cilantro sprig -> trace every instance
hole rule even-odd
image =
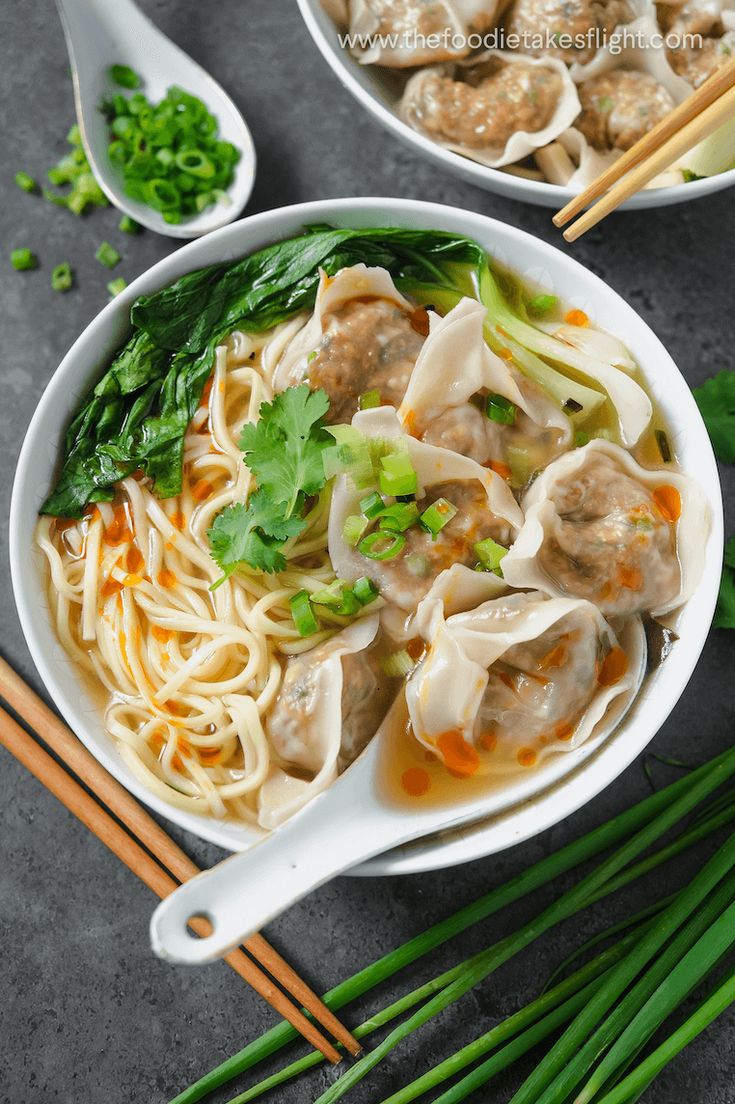
[[[231,575],[241,562],[269,574],[285,570],[287,562],[282,550],[287,541],[302,532],[306,524],[303,516],[308,498],[319,493],[326,483],[322,454],[334,442],[324,427],[324,418],[329,408],[329,399],[323,390],[312,390],[305,384],[288,388],[260,407],[259,420],[244,426],[240,442],[245,462],[255,477],[257,488],[250,496],[247,503],[236,503],[224,509],[217,517],[208,533],[213,557],[224,573],[218,584]]]
[[[717,609],[714,622],[715,627],[735,629],[735,536],[729,539],[725,547],[724,566]]]
[[[710,436],[715,452],[720,460],[727,463],[735,463],[735,371],[723,370],[692,391]]]

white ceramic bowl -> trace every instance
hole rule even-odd
[[[433,204],[395,199],[342,199],[303,204],[252,216],[188,244],[144,273],[98,315],[77,340],[53,376],[34,415],[19,458],[11,505],[10,555],[13,583],[20,618],[32,656],[51,696],[74,731],[103,765],[140,799],[190,832],[232,850],[244,849],[253,839],[247,828],[178,810],[149,793],[126,767],[104,729],[100,712],[55,636],[47,611],[45,559],[33,547],[37,511],[51,484],[62,437],[71,414],[128,333],[129,307],[138,295],[153,292],[193,269],[240,258],[271,242],[295,236],[305,224],[324,223],[352,226],[395,225],[446,230],[476,238],[494,258],[586,311],[597,324],[621,337],[641,366],[653,394],[673,430],[674,445],[685,469],[695,475],[711,502],[713,519],[701,585],[680,614],[677,629],[681,638],[662,667],[649,679],[635,706],[611,737],[596,750],[578,749],[538,769],[533,784],[527,774],[504,793],[503,809],[484,821],[419,841],[369,861],[355,871],[362,874],[411,873],[455,864],[497,851],[538,833],[586,803],[617,776],[652,739],[682,693],[701,653],[716,604],[723,542],[722,505],[716,465],[708,437],[690,391],[666,350],[639,316],[615,292],[571,258],[519,230],[477,214]]]
[[[560,209],[577,193],[568,188],[539,181],[530,180],[487,167],[441,147],[418,133],[400,119],[396,112],[396,95],[388,71],[376,66],[363,66],[338,42],[338,28],[322,6],[321,0],[297,0],[303,19],[322,56],[348,91],[388,130],[403,143],[454,175],[484,189],[506,197],[541,206]],[[621,209],[637,209],[672,205],[709,195],[735,184],[735,168],[714,176],[669,187],[643,190],[622,205]]]

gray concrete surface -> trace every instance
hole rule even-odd
[[[147,925],[153,901],[144,888],[5,753],[0,754],[0,1103],[159,1104],[273,1022],[273,1014],[222,965],[188,971],[164,966],[148,950]],[[106,237],[125,257],[115,274],[131,278],[173,249],[173,243],[149,234],[134,240],[118,234],[113,210],[81,220],[15,189],[11,177],[20,167],[38,177],[61,154],[73,111],[67,61],[56,14],[51,0],[8,0],[0,7],[0,80],[4,101],[1,224],[0,456],[3,542],[14,465],[26,425],[51,374],[72,340],[105,303],[108,272],[93,259],[96,246]],[[380,194],[417,197],[484,211],[560,245],[545,211],[498,199],[456,182],[403,150],[360,111],[316,54],[294,6],[284,0],[148,0],[144,8],[194,57],[215,73],[247,113],[258,149],[261,169],[249,211],[317,197]],[[574,254],[626,297],[661,336],[692,385],[733,362],[735,323],[732,296],[733,193],[723,193],[687,206],[616,216],[574,248]],[[647,783],[639,761],[587,808],[534,841],[512,851],[452,871],[380,882],[343,878],[314,894],[272,926],[269,936],[315,984],[329,986],[420,929],[646,793]],[[533,995],[540,979],[579,940],[622,912],[615,900],[560,928],[422,1032],[349,1097],[357,1103],[378,1100]],[[691,684],[652,746],[660,753],[694,761],[712,755],[731,743],[735,633],[713,632]],[[735,1016],[731,1010],[645,1093],[647,1104],[735,1104]],[[407,973],[423,979],[483,945],[530,911],[524,902]],[[0,579],[0,648],[34,685],[39,685],[17,623],[4,551]],[[313,1099],[334,1076],[323,1070],[275,1095],[284,1104]],[[677,885],[677,872],[666,869],[627,898],[639,906]],[[69,295],[54,294],[48,285],[51,267],[67,258],[76,270],[77,286]],[[43,259],[40,272],[18,274],[9,269],[8,252],[19,245],[32,247]],[[518,1079],[513,1074],[477,1097],[504,1102]],[[735,474],[723,469],[731,532],[735,531]],[[185,844],[202,863],[217,861],[217,850],[186,837]],[[364,1008],[377,1007],[405,985],[385,986]],[[673,773],[658,765],[659,780]]]

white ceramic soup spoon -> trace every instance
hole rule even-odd
[[[89,162],[102,189],[116,207],[150,230],[176,238],[195,238],[227,224],[239,214],[250,196],[254,182],[256,162],[254,146],[247,124],[231,99],[213,78],[168,38],[129,0],[56,0],[62,22],[71,64],[77,117]],[[166,224],[160,212],[126,195],[121,172],[110,162],[108,154],[109,134],[107,122],[99,110],[100,102],[112,93],[126,91],[112,84],[108,74],[111,65],[128,65],[143,79],[142,91],[154,102],[160,100],[171,85],[177,85],[202,100],[218,121],[220,136],[237,147],[242,154],[226,199],[177,224]]]
[[[463,796],[464,783],[444,802],[404,796],[389,774],[394,762],[389,746],[408,719],[404,696],[398,698],[378,733],[360,757],[335,783],[277,830],[249,850],[233,856],[181,886],[157,907],[151,919],[151,944],[157,956],[177,963],[196,964],[220,957],[308,893],[351,866],[408,841],[505,810],[546,790],[562,776],[566,776],[617,727],[637,692],[644,674],[646,647],[640,622],[632,621],[623,645],[637,674],[629,691],[613,702],[586,745],[548,761],[551,769],[532,772],[513,784],[471,778]],[[199,938],[187,927],[190,917],[204,917],[213,925],[211,935]]]

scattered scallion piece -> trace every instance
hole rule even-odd
[[[359,410],[365,410],[379,407],[381,404],[381,396],[380,391],[376,389],[372,389],[364,392],[359,396],[358,403]]]
[[[655,433],[655,438],[662,460],[666,463],[670,463],[672,460],[672,454],[667,434],[663,430],[659,429]]]
[[[337,579],[326,587],[311,594],[310,599],[312,604],[324,606],[339,615],[350,616],[357,612],[361,604],[349,586],[343,580]]]
[[[233,144],[220,138],[217,121],[201,100],[173,85],[159,102],[153,103],[140,91],[130,96],[115,94],[104,100],[101,109],[110,127],[109,159],[122,174],[126,195],[160,212],[166,223],[175,224],[204,210],[224,197],[232,183],[240,152]],[[134,88],[137,84],[119,82],[125,87]]]
[[[568,398],[564,404],[563,409],[564,413],[569,414],[569,415],[579,413],[584,409],[582,404],[573,398]]]
[[[318,631],[319,624],[312,609],[309,595],[306,590],[300,590],[289,599],[289,604],[296,629],[301,637],[307,637]]]
[[[15,183],[23,190],[28,193],[37,193],[40,189],[37,181],[27,173],[23,171],[20,171],[15,174]]]
[[[127,286],[127,282],[121,277],[119,277],[107,283],[107,289],[109,294],[113,298],[125,290]]]
[[[52,270],[51,279],[51,285],[53,290],[61,292],[65,292],[71,288],[73,284],[73,277],[71,268],[68,262],[62,262]]]
[[[577,430],[574,435],[573,443],[575,447],[582,447],[589,443],[590,438],[588,433],[583,430]]]
[[[365,533],[367,529],[369,521],[365,516],[355,515],[350,515],[345,518],[342,532],[343,540],[351,547],[356,547],[362,537]]]
[[[500,424],[513,425],[516,419],[517,411],[516,405],[506,398],[498,394],[489,394],[487,397],[485,410],[488,418],[493,421]]]
[[[501,562],[503,558],[507,555],[508,549],[496,542],[491,538],[487,538],[474,544],[474,551],[483,570],[492,572],[502,577]]]
[[[107,241],[103,241],[98,248],[95,254],[95,257],[99,263],[108,268],[113,268],[118,264],[121,259],[120,253]]]
[[[519,489],[525,486],[529,481],[533,472],[533,468],[528,450],[524,448],[515,446],[509,446],[506,451],[506,459],[511,472],[510,479],[511,486],[515,489]]]
[[[379,515],[379,529],[388,530],[403,532],[415,524],[419,516],[419,509],[415,502],[398,502],[383,509]]]
[[[431,534],[432,538],[436,539],[441,530],[448,524],[457,513],[457,508],[445,498],[439,498],[434,502],[420,515],[419,522],[424,529]]]
[[[427,575],[429,566],[426,557],[418,553],[411,553],[406,558],[406,567],[410,574],[419,578]]]
[[[121,87],[132,90],[139,88],[141,84],[141,80],[139,76],[131,67],[121,64],[114,64],[108,68],[108,75],[111,81]]]
[[[527,310],[533,316],[538,317],[548,313],[556,307],[558,300],[556,296],[549,294],[540,294],[527,301]]]
[[[56,192],[46,188],[42,191],[44,198],[57,205],[65,207],[76,215],[82,215],[92,206],[106,207],[109,203],[95,178],[83,147],[79,127],[75,124],[69,130],[67,140],[73,149],[58,161],[47,173],[50,183],[58,187],[69,185],[69,191],[65,193]]]
[[[379,593],[378,589],[371,579],[365,576],[357,579],[352,587],[352,591],[359,602],[364,606],[369,604],[377,598]]]
[[[28,248],[19,248],[12,251],[10,256],[12,267],[18,271],[25,271],[34,269],[38,267],[38,257]]]
[[[128,215],[126,214],[121,217],[118,226],[118,228],[121,232],[132,235],[138,234],[142,232],[143,227]]]
[[[401,533],[383,530],[374,532],[369,534],[361,540],[358,546],[358,551],[368,558],[380,561],[390,560],[398,556],[405,546],[406,538]]]
[[[384,673],[390,677],[405,677],[413,671],[416,665],[416,661],[412,659],[407,650],[402,649],[384,657],[381,662],[381,667]]]
[[[415,494],[418,487],[417,476],[407,452],[393,452],[381,457],[380,464],[379,484],[381,491],[385,494],[393,496]]]
[[[385,506],[384,500],[378,492],[373,492],[361,499],[359,504],[361,512],[366,518],[373,519],[378,516]]]

